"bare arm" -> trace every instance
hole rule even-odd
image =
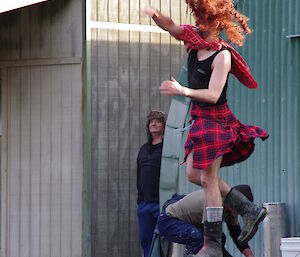
[[[228,210],[227,210],[223,212],[225,215],[223,216],[225,221],[226,221],[230,234],[234,242],[238,248],[242,253],[245,257],[254,257],[254,255],[250,248],[248,244],[247,244],[243,246],[238,242],[238,237],[241,231],[238,220],[238,216],[230,211]]]
[[[185,96],[197,101],[205,102],[215,104],[218,100],[220,96],[225,85],[228,74],[231,68],[231,56],[230,51],[226,50],[219,53],[216,57],[212,65],[212,69],[213,69],[209,84],[208,89],[193,89],[182,87],[175,79],[170,80],[166,80],[162,82],[160,89],[161,94],[174,95],[180,95]]]
[[[245,257],[254,257],[254,255],[250,248],[247,248],[242,251],[242,252]]]
[[[164,15],[159,11],[158,10],[151,7],[149,7],[143,10],[143,12],[148,16],[154,20],[156,24],[164,30],[168,31],[172,36],[179,36],[182,32],[182,28],[178,25],[175,24],[171,18],[165,15]]]

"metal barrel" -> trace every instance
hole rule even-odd
[[[265,203],[262,205],[266,208],[267,212],[266,217],[263,222],[263,247],[264,257],[281,257],[280,246],[280,239],[287,236],[286,213],[286,208],[285,203],[275,202],[271,203]]]

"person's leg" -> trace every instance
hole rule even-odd
[[[200,186],[204,186],[202,185],[201,176],[201,172],[198,172],[201,170],[193,168],[193,151],[191,151],[186,160],[186,167],[187,179],[191,182]],[[223,199],[224,199],[230,190],[231,188],[226,182],[219,177],[218,176],[219,184],[219,189],[221,193]]]
[[[155,203],[147,203],[143,202],[139,204],[137,212],[138,216],[139,230],[140,240],[143,250],[144,257],[148,257],[151,244],[153,236],[153,233],[157,222],[157,218],[159,214],[159,205]]]
[[[222,198],[224,199],[229,192],[231,188],[226,182],[219,177],[219,186]]]
[[[195,169],[193,166],[193,149],[186,158],[186,175],[189,182],[196,184],[200,186],[202,186],[201,179],[201,174],[199,169]]]
[[[222,157],[220,157],[214,161],[210,167],[206,170],[202,170],[200,174],[201,174],[201,183],[206,195],[206,203],[207,207],[222,207],[222,201],[221,194],[219,186],[219,178],[218,174],[221,162],[222,162]]]
[[[191,152],[187,158],[187,177],[189,181],[194,183],[199,184],[204,188],[205,194],[207,210],[207,220],[204,224],[204,247],[198,252],[196,256],[207,257],[218,257],[222,256],[222,241],[221,243],[222,235],[222,213],[223,211],[221,194],[219,186],[219,178],[218,174],[220,166],[222,161],[222,157],[220,157],[213,162],[207,170],[198,170],[193,167],[193,152]]]
[[[223,180],[219,179],[218,173],[222,161],[222,157],[220,157],[214,161],[210,167],[206,170],[200,170],[193,167],[193,152],[192,150],[188,156],[187,155],[186,162],[186,169],[187,179],[191,182],[198,185],[202,186],[205,192],[206,196],[206,202],[207,206],[212,207],[222,207],[222,200],[220,190],[220,185],[223,191],[226,190],[226,185],[229,187]]]
[[[163,213],[158,217],[158,228],[161,236],[165,237],[167,239],[171,242],[173,242],[186,245],[186,249],[188,250],[189,254],[196,254],[201,249],[203,245],[204,237],[203,228],[197,227],[191,224],[176,218],[170,217]]]
[[[224,204],[235,210],[238,214],[242,216],[244,224],[242,228],[242,232],[239,238],[239,243],[247,243],[255,234],[258,228],[259,223],[265,218],[266,214],[266,210],[263,208],[256,205],[251,202],[241,193],[236,190],[231,190],[230,186],[226,182],[219,178],[219,189],[224,200]],[[193,169],[193,150],[186,158],[186,167],[187,179],[191,182],[200,186],[204,187],[201,177],[201,172],[197,169]]]

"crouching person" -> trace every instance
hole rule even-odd
[[[160,235],[172,242],[181,244],[185,244],[187,253],[197,255],[203,246],[204,242],[204,236],[208,238],[210,233],[214,233],[214,231],[207,231],[205,236],[204,233],[204,223],[206,219],[205,196],[204,191],[200,190],[186,195],[180,195],[174,194],[164,205],[158,220],[158,228],[160,232]],[[238,220],[238,214],[225,205],[224,210],[223,218],[226,223],[230,233],[230,235],[240,252],[247,257],[255,257],[249,246],[248,243],[240,243],[238,240],[241,230]],[[234,187],[234,189],[238,190],[252,202],[253,202],[253,197],[251,189],[248,185],[239,185]],[[230,255],[225,248],[225,242],[226,238],[223,233],[222,240],[222,249],[224,257],[230,257]],[[212,240],[210,242],[210,247],[214,247],[214,244],[220,244],[216,241]]]

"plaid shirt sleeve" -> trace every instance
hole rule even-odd
[[[202,39],[198,33],[196,27],[188,24],[184,24],[186,25],[180,25],[183,29],[182,33],[179,36],[175,37],[176,39],[184,42],[187,51],[188,51],[192,49],[201,49],[211,47],[212,44],[209,43]],[[217,50],[221,47],[217,46],[217,49],[215,50]],[[217,44],[219,43],[214,43],[215,45],[219,45]],[[212,47],[215,48],[216,48],[216,47]]]
[[[225,47],[229,48],[232,56],[232,62],[231,73],[244,85],[249,88],[253,88],[254,89],[258,87],[257,83],[250,73],[250,69],[249,67],[243,58],[232,46],[227,43],[223,41]]]

